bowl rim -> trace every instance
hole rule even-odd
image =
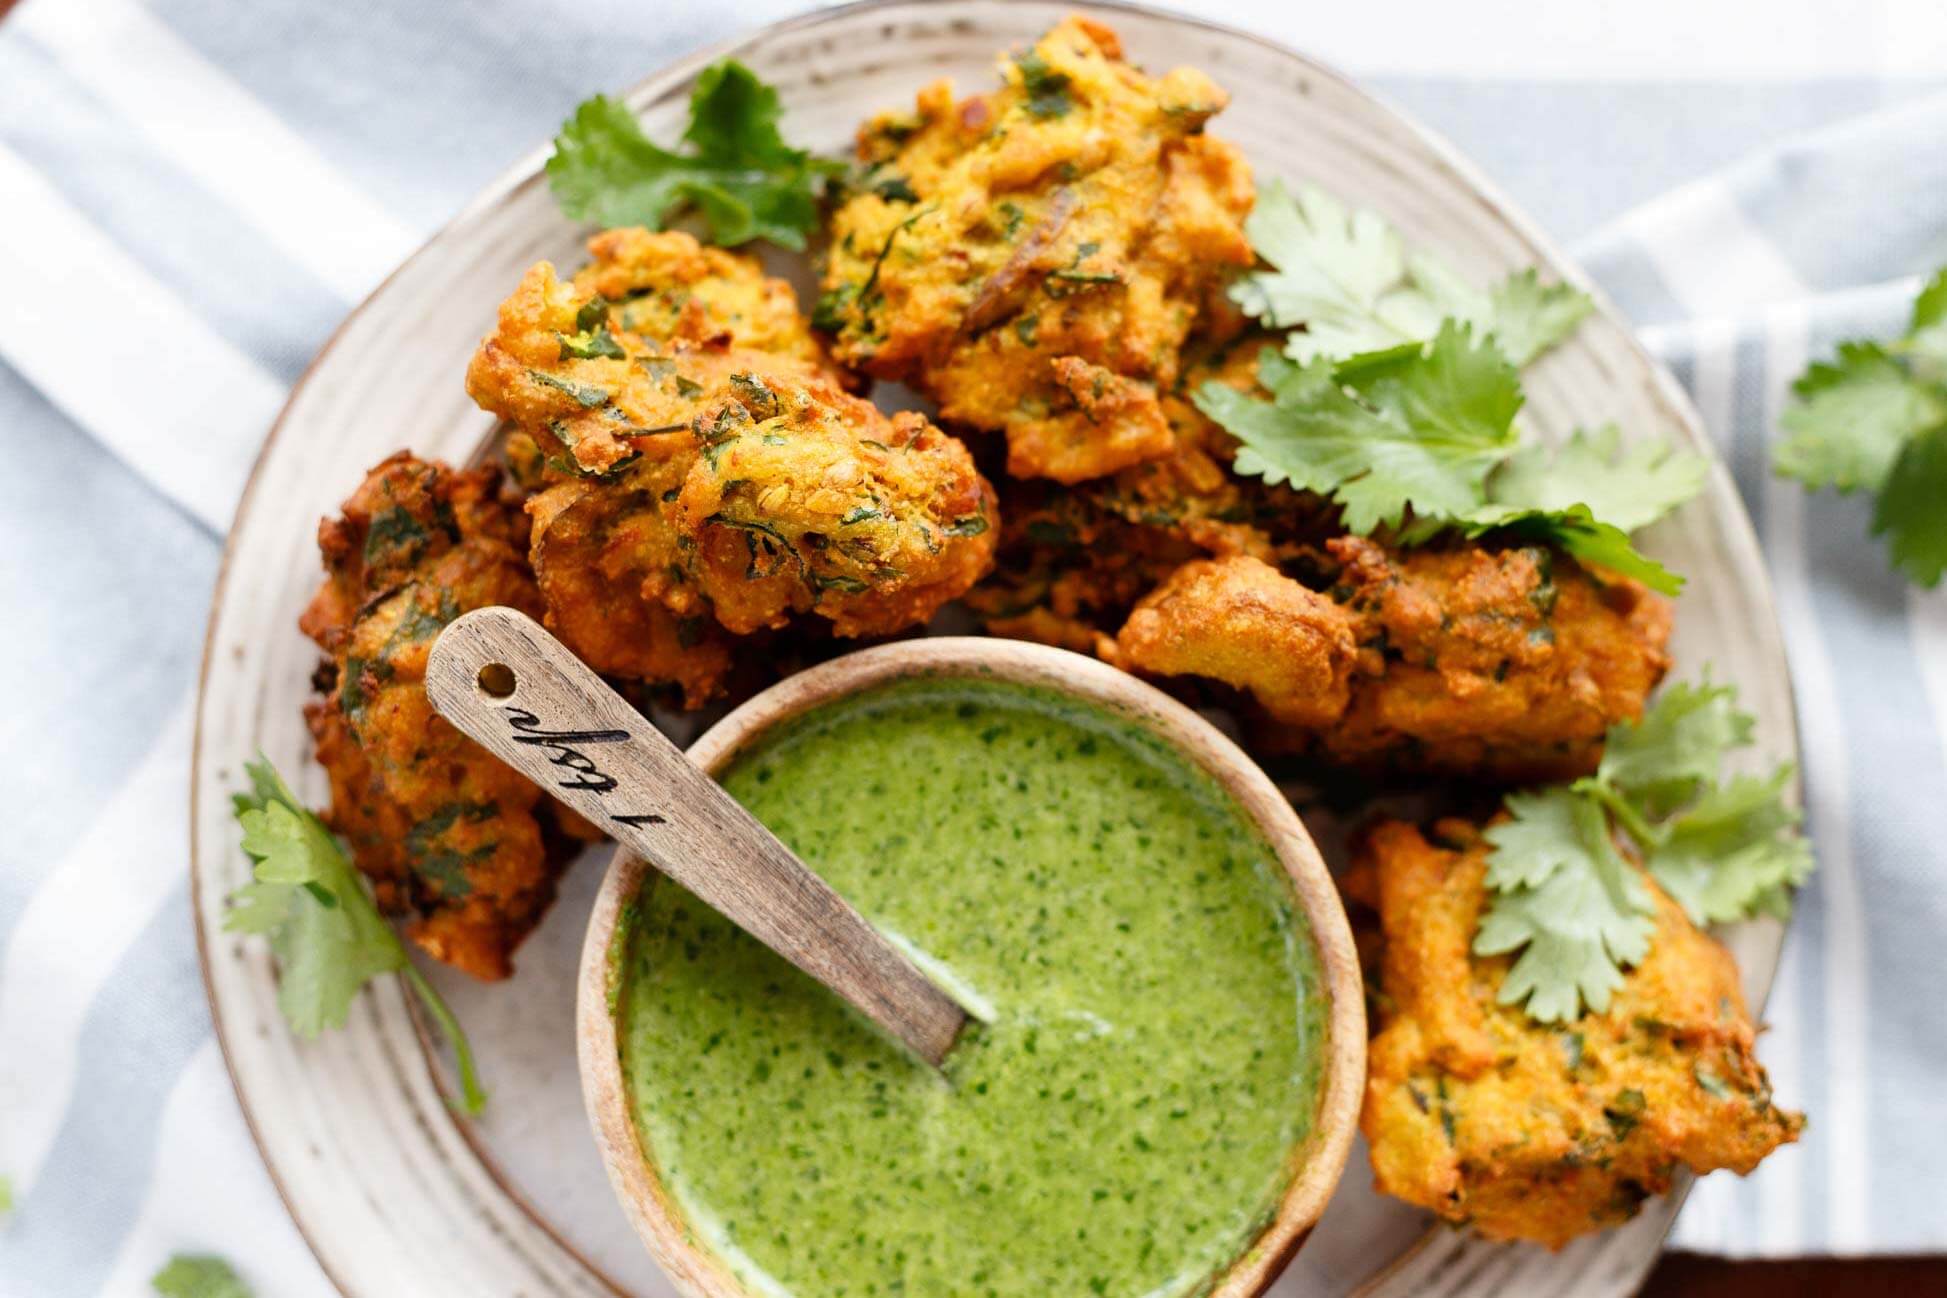
[[[1367,1041],[1363,981],[1346,911],[1323,858],[1291,803],[1252,759],[1210,721],[1150,684],[1090,657],[1039,644],[971,636],[943,636],[902,641],[859,650],[787,677],[736,708],[697,739],[687,753],[713,775],[779,726],[823,704],[872,688],[915,679],[988,679],[1052,689],[1104,707],[1165,741],[1217,781],[1268,840],[1284,869],[1316,950],[1326,1010],[1318,1115],[1297,1165],[1272,1217],[1209,1291],[1211,1298],[1252,1298],[1274,1283],[1322,1215],[1349,1159],[1364,1089]],[[630,1222],[658,1264],[688,1298],[750,1298],[751,1291],[699,1240],[655,1170],[636,1132],[621,1068],[612,949],[626,909],[656,872],[638,855],[618,851],[604,877],[586,929],[576,987],[576,1051],[585,1104],[605,1169]]]

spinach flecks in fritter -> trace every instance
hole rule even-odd
[[[389,560],[411,561],[428,538],[427,530],[412,513],[402,506],[394,506],[375,516],[368,527],[363,552],[366,567],[378,566]],[[405,551],[396,556],[392,551]]]
[[[562,392],[570,397],[581,407],[593,409],[605,404],[612,398],[610,393],[598,387],[559,378],[543,371],[529,369],[528,375],[531,380],[540,385]]]
[[[1030,114],[1041,119],[1057,118],[1066,115],[1074,106],[1069,96],[1070,80],[1067,74],[1052,69],[1036,50],[1030,49],[1015,60],[1021,73],[1023,88],[1027,95],[1025,107]]]

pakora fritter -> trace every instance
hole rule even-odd
[[[1309,728],[1332,727],[1348,709],[1356,651],[1356,617],[1329,599],[1282,575],[1276,568],[1247,555],[1187,563],[1138,604],[1116,639],[1114,658],[1159,675],[1197,675],[1222,680],[1254,693],[1278,722]]]
[[[1541,1025],[1496,998],[1513,957],[1477,957],[1469,951],[1484,899],[1488,846],[1475,824],[1450,818],[1435,825],[1430,839],[1409,823],[1387,822],[1370,831],[1351,890],[1377,907],[1383,943],[1362,1128],[1369,1143],[1378,1188],[1495,1239],[1527,1239],[1558,1249],[1577,1235],[1632,1218],[1644,1199],[1669,1189],[1675,1169],[1751,1171],[1771,1150],[1796,1139],[1804,1119],[1774,1106],[1731,956],[1646,877],[1657,911],[1648,955],[1625,978],[1606,1009],[1560,1025]]]
[[[614,675],[679,684],[692,705],[716,693],[731,658],[725,636],[784,626],[793,614],[818,613],[843,636],[882,635],[924,622],[943,604],[963,593],[989,566],[998,536],[995,497],[964,446],[915,413],[889,417],[845,390],[839,375],[814,360],[745,348],[733,328],[702,338],[652,339],[618,329],[606,297],[583,299],[545,263],[535,267],[501,309],[499,329],[475,353],[468,389],[481,406],[516,423],[538,448],[553,483],[534,499],[533,557],[551,628],[592,667]],[[745,286],[762,278],[752,258],[728,258],[712,273]],[[690,280],[691,302],[731,300],[739,288]]]
[[[344,505],[342,517],[322,520],[318,534],[327,577],[299,624],[331,657],[318,678],[324,696],[307,705],[306,717],[333,791],[326,822],[346,839],[385,911],[409,914],[408,935],[434,957],[486,980],[510,974],[512,954],[552,901],[557,873],[569,854],[568,836],[586,836],[588,827],[435,713],[422,687],[428,655],[438,631],[465,611],[500,604],[538,615],[542,603],[524,559],[527,523],[518,504],[502,496],[497,468],[460,472],[400,452],[375,467]]]
[[[1196,409],[1188,394],[1208,379],[1244,386],[1255,384],[1256,356],[1265,339],[1256,334],[1229,346],[1205,340],[1186,355],[1178,388],[1161,402],[1173,439],[1168,454],[1065,489],[1045,481],[1009,482],[1001,547],[995,573],[968,598],[990,632],[1117,658],[1113,638],[1136,605],[1186,562],[1245,554],[1274,564],[1313,550],[1336,531],[1334,507],[1320,497],[1230,473],[1236,439]]]
[[[1263,565],[1239,558],[1174,579],[1141,605],[1117,639],[1116,660],[1133,669],[1160,675],[1191,674],[1210,677],[1251,692],[1271,721],[1259,738],[1269,748],[1310,754],[1333,763],[1365,770],[1411,770],[1506,782],[1571,778],[1594,770],[1608,726],[1636,717],[1668,666],[1669,605],[1634,581],[1590,573],[1551,548],[1458,542],[1395,550],[1366,538],[1344,536],[1327,541],[1325,551],[1339,563],[1326,599]],[[1324,656],[1303,670],[1257,660],[1267,637],[1295,652],[1301,644]],[[1343,633],[1349,623],[1356,647],[1346,675]]]
[[[1608,727],[1640,716],[1647,697],[1669,667],[1670,604],[1633,580],[1589,572],[1567,556],[1546,547],[1456,543],[1393,551],[1365,538],[1347,536],[1328,542],[1327,549],[1342,565],[1332,594],[1361,619],[1360,660],[1350,707],[1337,724],[1315,736],[1316,749],[1333,762],[1364,768],[1395,766],[1508,782],[1567,779],[1593,771]]]
[[[598,297],[608,306],[608,328],[652,341],[726,339],[736,346],[821,365],[829,359],[798,307],[796,295],[785,280],[764,275],[753,257],[701,244],[688,233],[631,227],[602,231],[587,242],[591,261],[573,277],[573,291],[580,301]]]
[[[923,90],[915,113],[876,117],[859,135],[863,180],[834,216],[817,321],[834,332],[837,358],[874,376],[908,382],[937,400],[943,420],[1007,434],[1009,474],[1075,483],[1169,454],[1174,443],[1160,400],[1177,379],[1179,354],[1214,287],[1254,259],[1241,225],[1255,198],[1248,167],[1235,149],[1201,132],[1228,97],[1203,74],[1184,68],[1152,80],[1124,62],[1114,33],[1084,18],[1070,18],[1002,66],[1003,88],[954,103],[949,82]]]

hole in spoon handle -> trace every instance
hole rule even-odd
[[[466,614],[442,630],[430,653],[425,687],[434,708],[457,728],[844,999],[935,1067],[965,1024],[966,1012],[647,720],[535,621],[512,608],[483,608]]]

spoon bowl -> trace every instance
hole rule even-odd
[[[1344,1167],[1355,1131],[1365,1067],[1366,1033],[1361,978],[1343,906],[1317,849],[1287,799],[1241,749],[1197,714],[1158,690],[1112,667],[1067,651],[1002,639],[943,637],[895,643],[857,652],[790,677],[737,708],[696,741],[688,755],[702,769],[716,776],[783,722],[858,691],[923,678],[987,680],[1057,691],[1086,702],[1154,734],[1215,780],[1271,846],[1289,878],[1291,898],[1316,950],[1326,1033],[1318,1045],[1320,1072],[1317,1118],[1292,1159],[1292,1177],[1261,1231],[1207,1291],[1215,1298],[1246,1298],[1267,1290],[1317,1222]],[[755,1294],[689,1227],[634,1120],[625,1082],[618,1023],[625,913],[657,872],[639,857],[618,852],[601,886],[585,938],[577,992],[577,1041],[584,1096],[604,1165],[633,1226],[659,1265],[688,1298],[755,1298]]]

